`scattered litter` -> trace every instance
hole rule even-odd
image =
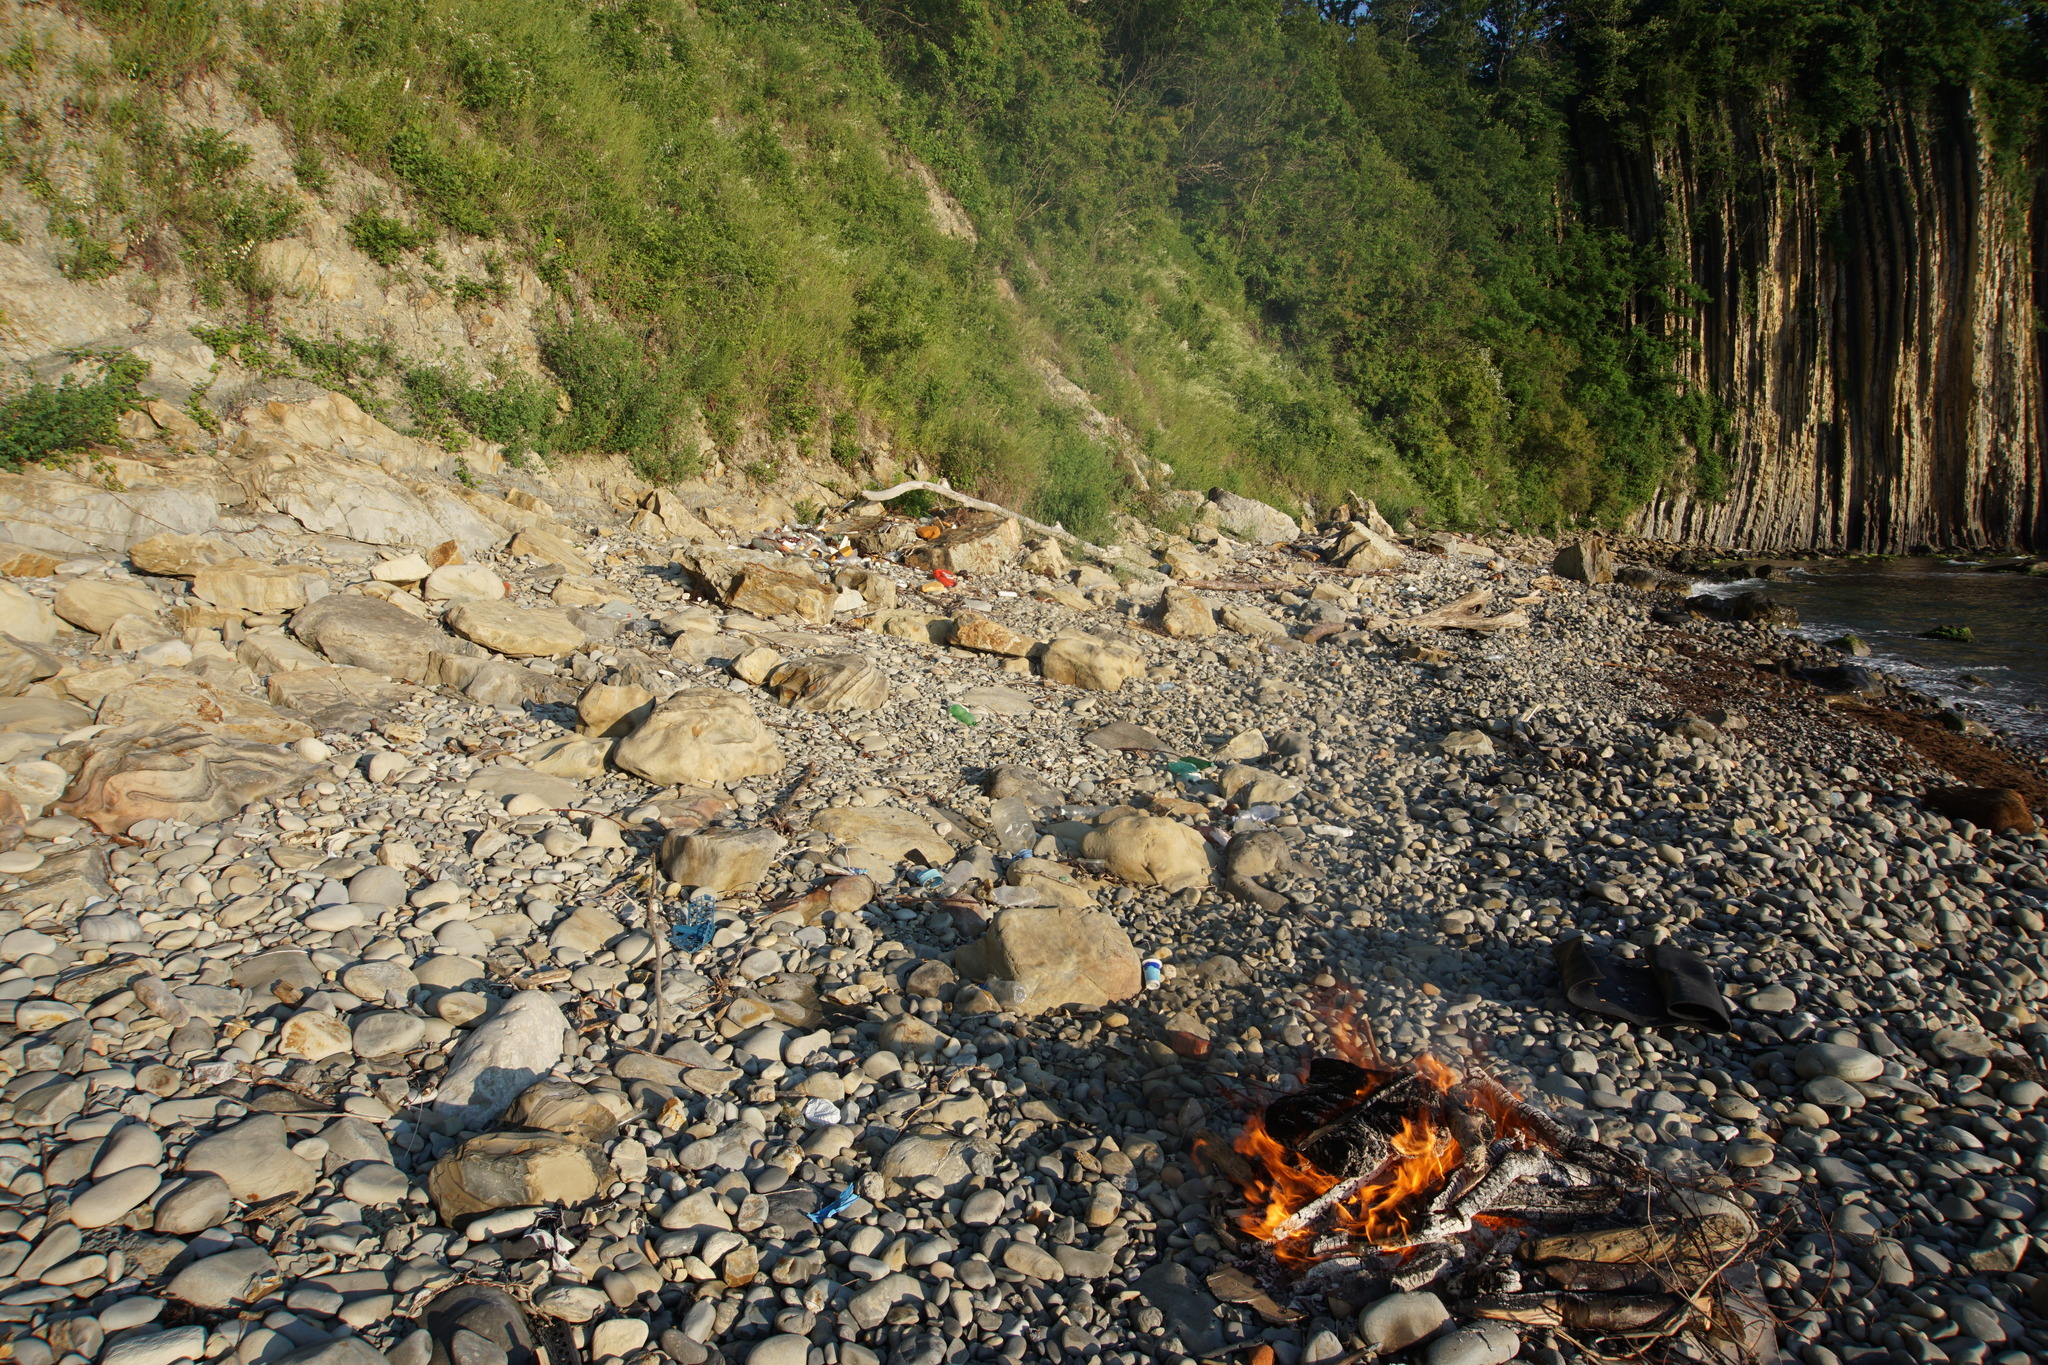
[[[970,726],[978,725],[978,718],[970,711],[959,703],[954,703],[949,706],[949,714],[954,720],[963,725]]]
[[[1233,823],[1233,830],[1246,831],[1261,829],[1271,825],[1281,814],[1280,807],[1268,804],[1258,804],[1247,809],[1237,816]]]
[[[1161,987],[1163,976],[1163,963],[1158,958],[1147,958],[1141,963],[1142,977],[1144,989],[1151,990]]]
[[[938,869],[930,867],[925,867],[916,872],[913,879],[920,888],[929,888],[939,886],[946,881],[946,874]]]
[[[1332,838],[1348,838],[1354,836],[1355,830],[1351,828],[1327,824],[1317,824],[1310,827],[1313,834],[1323,837]]]
[[[959,579],[954,573],[942,568],[932,569],[932,578],[938,583],[948,588],[957,586]]]
[[[851,1207],[858,1197],[855,1186],[848,1186],[829,1203],[823,1207],[806,1215],[814,1222],[821,1225],[829,1219],[837,1216]]]
[[[707,949],[715,932],[715,918],[716,898],[710,893],[701,891],[690,897],[678,922],[670,929],[671,946],[684,953],[694,953]]]
[[[842,1112],[839,1106],[830,1100],[820,1097],[813,1097],[803,1105],[802,1114],[807,1123],[814,1127],[828,1127],[839,1123],[842,1118]]]
[[[1170,761],[1165,766],[1167,771],[1179,777],[1188,777],[1215,766],[1208,760],[1193,758],[1183,758]]]

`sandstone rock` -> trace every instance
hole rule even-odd
[[[818,624],[829,623],[833,617],[838,595],[837,589],[804,570],[749,563],[741,569],[724,603],[731,608],[765,618],[790,615]]]
[[[558,953],[566,949],[587,956],[594,955],[624,933],[623,926],[616,916],[598,906],[584,905],[578,907],[567,917],[555,925],[548,938],[548,948]]]
[[[378,582],[406,586],[418,584],[428,577],[433,568],[422,554],[411,553],[382,560],[370,567],[371,577]]]
[[[1439,743],[1440,751],[1451,757],[1489,757],[1494,755],[1495,747],[1489,735],[1482,731],[1466,729],[1450,732]]]
[[[62,657],[40,645],[21,641],[0,632],[0,696],[15,696],[35,682],[54,677],[63,669]]]
[[[812,829],[836,837],[850,848],[861,849],[887,865],[898,862],[914,850],[934,867],[951,861],[955,850],[929,824],[902,810],[885,807],[847,807],[822,810],[812,818]]]
[[[281,1117],[261,1114],[246,1118],[217,1133],[194,1142],[185,1152],[181,1169],[187,1173],[211,1173],[224,1181],[235,1198],[252,1203],[284,1195],[303,1195],[311,1191],[321,1175],[317,1167],[289,1150],[288,1136]]]
[[[236,659],[260,678],[271,674],[326,667],[327,660],[277,630],[250,632],[236,646]]]
[[[235,1247],[189,1263],[172,1278],[166,1291],[171,1298],[200,1309],[223,1310],[245,1306],[267,1296],[283,1283],[276,1261],[259,1246]]]
[[[236,551],[219,540],[207,536],[167,532],[148,537],[133,544],[128,550],[129,563],[139,572],[166,577],[191,578],[200,568],[238,558]]]
[[[1012,1006],[1021,1013],[1040,1014],[1069,1004],[1091,1009],[1138,994],[1142,986],[1140,958],[1125,932],[1112,916],[1100,910],[1053,907],[1011,907],[1000,911],[982,938],[956,951],[955,966],[964,977],[983,982],[1014,982],[1022,991]]]
[[[994,573],[1012,565],[1021,553],[1023,541],[1019,525],[1015,520],[986,513],[955,513],[956,529],[947,531],[936,540],[915,544],[904,552],[904,562],[912,567],[926,570],[946,569],[956,573],[975,574]]]
[[[449,629],[462,637],[502,654],[517,657],[560,657],[582,648],[586,641],[585,633],[562,611],[545,608],[523,608],[500,602],[471,599],[459,602],[448,610],[443,620]]]
[[[50,605],[11,583],[0,582],[0,633],[26,644],[50,643],[54,640],[57,628],[56,619]]]
[[[1036,646],[1037,641],[1022,635],[980,613],[962,610],[954,615],[951,643],[958,647],[993,654],[1012,657],[1027,657]]]
[[[92,713],[74,703],[43,696],[27,696],[0,701],[0,734],[13,733],[64,734],[91,724]]]
[[[767,676],[766,685],[780,703],[792,709],[814,713],[874,711],[886,703],[889,692],[888,678],[874,663],[857,654],[835,654],[795,660],[780,664]]]
[[[585,690],[577,704],[578,723],[576,729],[578,734],[587,738],[624,736],[639,727],[653,711],[655,699],[653,693],[642,687],[630,684],[595,683]]]
[[[769,646],[757,646],[747,650],[732,661],[731,669],[735,676],[752,685],[759,686],[765,683],[770,675],[782,661],[781,653]]]
[[[1286,627],[1262,610],[1240,603],[1226,602],[1217,613],[1224,626],[1237,633],[1256,638],[1278,639],[1287,637]]]
[[[60,561],[56,555],[0,538],[0,577],[38,578],[53,576]]]
[[[265,564],[255,560],[237,559],[198,567],[193,574],[193,594],[203,601],[219,607],[255,612],[293,611],[328,594],[330,583],[326,572],[309,567]]]
[[[695,785],[730,782],[744,777],[776,773],[786,765],[786,757],[746,702],[731,692],[707,688],[687,688],[660,704],[634,732],[619,742],[612,759],[618,767],[660,785]]]
[[[50,761],[34,759],[0,763],[0,791],[14,798],[31,817],[40,816],[63,795],[68,785],[70,775],[64,768]]]
[[[95,634],[104,634],[114,622],[125,616],[158,617],[165,604],[154,592],[139,584],[98,579],[78,579],[57,590],[54,607],[55,614],[66,622]]]
[[[159,726],[185,723],[216,735],[274,745],[293,743],[314,733],[307,724],[281,716],[272,707],[256,699],[204,679],[180,673],[162,673],[143,678],[130,686],[110,692],[97,708],[96,721],[110,727],[138,725]]]
[[[347,1024],[336,1015],[306,1009],[293,1015],[279,1029],[277,1047],[279,1052],[286,1056],[312,1061],[335,1055],[348,1054],[351,1050],[351,1033]]]
[[[603,777],[616,742],[608,739],[587,739],[571,735],[543,741],[518,753],[519,761],[534,772],[556,777],[589,780]]]
[[[668,489],[654,489],[644,497],[630,527],[644,534],[669,537],[697,544],[713,544],[722,542],[724,537],[695,515],[679,495]]]
[[[426,1180],[427,1190],[444,1223],[495,1209],[531,1205],[577,1205],[592,1199],[616,1179],[616,1173],[596,1147],[560,1135],[504,1132],[485,1134],[465,1141],[435,1163]]]
[[[424,580],[423,594],[427,600],[500,600],[506,595],[506,585],[496,572],[484,566],[461,563],[450,563],[433,568]]]
[[[1389,538],[1363,524],[1353,522],[1333,550],[1332,559],[1347,569],[1373,571],[1399,568],[1405,560],[1402,549]]]
[[[787,841],[770,830],[760,828],[745,830],[713,830],[696,833],[671,832],[663,839],[659,858],[665,876],[671,882],[708,891],[720,896],[733,892],[750,890],[760,883]]]
[[[474,1029],[450,1059],[431,1107],[437,1116],[459,1128],[478,1128],[499,1118],[523,1090],[548,1073],[562,1058],[568,1022],[559,1005],[545,991],[527,990],[514,993],[496,1013]]]
[[[882,634],[939,646],[951,644],[953,623],[951,618],[907,609],[881,610],[868,620],[867,629]]]
[[[1218,630],[1213,611],[1205,599],[1184,588],[1167,587],[1162,595],[1159,617],[1161,629],[1169,636],[1176,638],[1206,638],[1216,635]]]
[[[1198,831],[1177,821],[1159,816],[1131,815],[1088,833],[1083,840],[1083,855],[1104,860],[1112,874],[1139,885],[1160,885],[1174,890],[1208,885],[1212,861],[1210,846]]]
[[[1268,504],[1217,488],[1209,494],[1209,501],[1215,509],[1218,525],[1232,535],[1255,544],[1268,545],[1294,540],[1300,533],[1298,525],[1285,513]]]
[[[530,526],[516,533],[508,546],[507,553],[513,556],[528,556],[579,574],[590,574],[595,570],[590,561],[559,535],[539,526]]]
[[[1614,575],[1614,559],[1602,537],[1590,536],[1564,546],[1557,552],[1552,564],[1552,572],[1560,577],[1588,584],[1612,583]]]
[[[1063,636],[1051,642],[1040,657],[1041,672],[1048,681],[1067,684],[1090,690],[1117,691],[1125,681],[1144,675],[1145,655],[1134,645],[1093,636]]]
[[[587,1142],[601,1141],[637,1111],[625,1094],[614,1090],[593,1090],[569,1081],[543,1080],[522,1091],[507,1115],[508,1121],[522,1127],[555,1133]]]
[[[313,603],[293,614],[291,632],[335,663],[360,668],[405,681],[420,682],[427,680],[431,656],[437,652],[458,656],[480,657],[477,646],[450,637],[430,621],[423,620],[388,602],[351,593],[336,593]]]
[[[307,779],[314,765],[272,745],[208,733],[193,726],[161,725],[138,733],[109,732],[53,752],[53,758],[75,774],[58,809],[92,824],[103,833],[120,834],[142,819],[169,819],[199,826],[228,817],[249,804]]]
[[[1451,1324],[1451,1315],[1438,1296],[1428,1291],[1390,1294],[1364,1310],[1359,1319],[1359,1334],[1369,1346],[1384,1354],[1397,1352],[1424,1340]]]
[[[161,1193],[153,1208],[153,1230],[161,1236],[186,1236],[218,1225],[229,1216],[234,1196],[227,1183],[214,1173],[197,1173],[182,1180],[176,1186]]]
[[[884,611],[898,608],[899,586],[894,579],[879,571],[867,569],[847,569],[834,575],[834,585],[860,593],[868,609],[874,611]]]
[[[1057,540],[1046,540],[1027,542],[1023,553],[1017,561],[1017,567],[1025,572],[1053,579],[1063,578],[1070,571],[1071,565]]]

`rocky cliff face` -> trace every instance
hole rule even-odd
[[[2044,246],[2044,202],[2025,178],[1996,168],[1975,112],[1961,96],[1942,109],[1899,108],[1849,136],[1837,173],[1819,172],[1784,143],[1769,114],[1727,116],[1715,148],[1684,138],[1646,153],[1589,156],[1588,196],[1606,220],[1676,251],[1705,298],[1692,317],[1670,319],[1697,344],[1689,375],[1721,398],[1730,416],[1731,455],[1726,497],[1709,501],[1686,489],[1667,490],[1636,521],[1643,534],[1729,546],[1894,552],[1916,547],[2038,547],[2048,542],[2048,463],[2044,463],[2044,338],[2035,325],[2045,288],[2034,271]]]

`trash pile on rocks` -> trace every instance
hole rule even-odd
[[[1444,1365],[1583,1358],[1570,1317],[1443,1320],[1386,1334],[1403,1306],[1327,1293],[1277,1322],[1211,1284],[1236,1258],[1225,1183],[1193,1150],[1248,1090],[1291,1092],[1331,1041],[1313,994],[1343,977],[1394,1054],[1433,1053],[1551,1106],[1562,1131],[1727,1204],[1783,1240],[1757,1267],[1762,1301],[1814,1365],[1894,1354],[2006,1365],[2047,1350],[2040,1211],[2044,860],[2024,754],[1959,735],[2015,789],[1950,816],[1930,794],[1963,780],[1809,689],[1744,690],[1742,671],[1780,647],[1754,624],[1649,620],[1662,589],[1601,582],[1599,549],[1397,532],[1362,504],[1314,527],[1237,494],[1186,495],[1185,536],[1129,526],[1110,556],[992,515],[908,519],[861,508],[804,523],[757,497],[658,489],[620,517],[513,488],[503,538],[368,543],[265,512],[93,553],[1,546],[0,639],[0,1322],[25,1365],[262,1361],[825,1365],[1056,1358],[1082,1365],[1180,1364],[1230,1353],[1306,1365],[1381,1349]],[[1733,1027],[1686,1034],[1583,1016],[1561,994],[1551,950],[1576,934],[1625,962],[1668,940],[1716,962],[1737,1001]]]

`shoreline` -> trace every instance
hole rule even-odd
[[[194,1177],[206,1141],[235,1145],[222,1177],[244,1204],[283,1198],[306,1217],[277,1229],[224,1199],[188,1232],[156,1202],[157,1232],[189,1260],[205,1227],[288,1282],[341,1270],[411,1292],[465,1275],[512,1281],[564,1331],[654,1343],[680,1365],[712,1365],[787,1338],[847,1365],[923,1348],[989,1362],[1069,1349],[1122,1365],[1272,1345],[1281,1365],[1363,1345],[1361,1319],[1320,1307],[1288,1327],[1209,1297],[1204,1277],[1235,1260],[1234,1192],[1193,1150],[1244,1117],[1229,1096],[1285,1086],[1308,1057],[1333,1047],[1329,992],[1343,988],[1395,1058],[1425,1050],[1543,1100],[1567,1124],[1789,1231],[1760,1267],[1786,1345],[1839,1348],[1922,1332],[1931,1295],[1971,1330],[2048,1351],[2039,1290],[2041,1099],[2048,837],[1977,830],[1926,805],[1930,787],[2006,777],[2048,797],[2041,763],[2000,739],[1945,731],[1899,689],[1844,703],[1792,674],[1818,654],[1764,628],[1679,617],[1669,592],[1561,581],[1538,542],[1418,537],[1385,568],[1355,573],[1216,534],[1153,544],[1182,578],[1070,565],[1042,547],[934,593],[930,574],[870,558],[832,587],[798,554],[610,528],[580,570],[499,556],[505,630],[538,630],[585,598],[575,650],[446,666],[435,683],[370,691],[294,751],[295,775],[244,810],[130,824],[122,843],[60,818],[23,842],[45,865],[0,879],[0,904],[25,905],[62,865],[91,895],[19,914],[12,980],[34,1000],[58,989],[57,949],[91,970],[135,953],[186,1002],[184,1025],[136,1004],[104,1016],[105,1064],[131,1080],[13,1116],[0,1135],[54,1153],[124,1105],[158,1136],[161,1175]],[[515,1216],[474,1234],[455,1190],[481,1132],[546,1137],[535,1110],[458,1087],[486,1037],[594,1130],[600,1177],[524,1166],[518,1204],[559,1204],[572,1251],[557,1265]],[[1627,961],[1666,940],[1709,958],[1737,1009],[1726,1033],[1620,1026],[1569,1006],[1550,957],[1573,934]],[[734,766],[716,783],[628,757],[656,705],[732,712]],[[719,888],[704,947],[666,956],[657,1011],[642,873],[658,857],[666,878]],[[1035,900],[1047,925],[1093,925],[1020,981],[989,974],[985,938]],[[397,571],[321,558],[340,602],[415,593]],[[1413,624],[1478,592],[1528,624],[1481,633]],[[141,1274],[93,1293],[166,1292],[223,1332],[197,1282]],[[507,1000],[574,1029],[575,1049],[534,1052]],[[425,1347],[388,1314],[354,1329],[401,1365]],[[463,614],[422,596],[398,614],[440,634]],[[318,656],[272,690],[340,681]],[[916,885],[922,863],[960,880],[946,900]],[[1578,1358],[1568,1341],[1531,1328],[1525,1346]],[[301,625],[298,648],[363,649]],[[1162,962],[1160,988],[1140,989],[1138,959]],[[92,736],[47,752],[89,762]],[[1197,833],[1239,830],[1227,853]]]

